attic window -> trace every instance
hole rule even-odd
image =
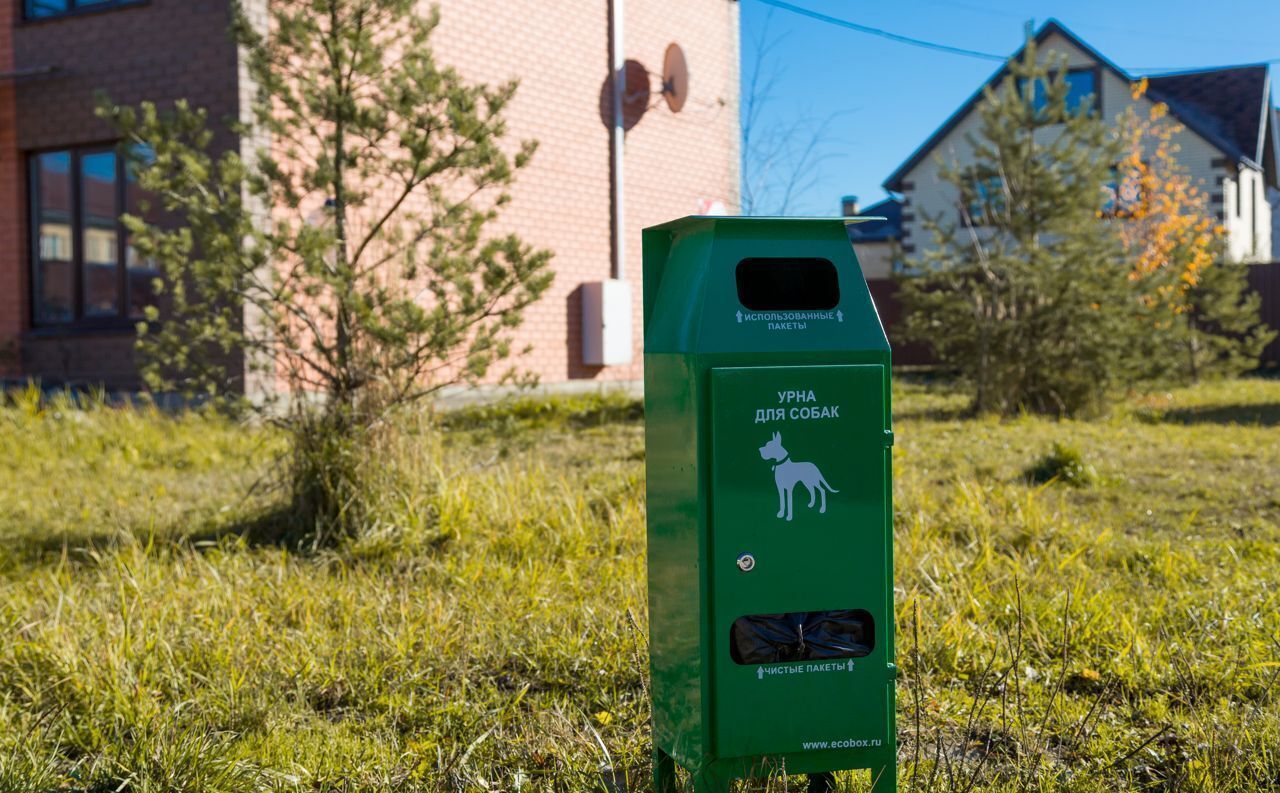
[[[999,175],[983,175],[973,172],[968,175],[969,180],[962,193],[966,215],[962,214],[961,221],[964,227],[980,227],[992,225],[992,221],[1005,215],[1007,211],[1005,184]]]
[[[1100,108],[1098,80],[1099,71],[1091,67],[1070,68],[1064,77],[1067,83],[1066,110],[1070,113],[1076,113],[1082,110],[1086,112],[1097,112]],[[1042,80],[1037,80],[1033,99],[1034,107],[1037,112],[1043,112],[1047,104],[1045,86]],[[1022,93],[1025,83],[1025,79],[1018,79],[1018,93]],[[1056,75],[1050,75],[1049,79],[1055,79]]]

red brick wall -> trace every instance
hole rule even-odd
[[[631,114],[625,156],[626,276],[633,288],[634,363],[625,367],[584,367],[581,362],[581,283],[609,278],[611,257],[608,4],[603,0],[544,0],[498,3],[475,0],[442,0],[443,21],[434,43],[438,58],[472,79],[499,82],[519,77],[522,85],[508,115],[512,141],[535,137],[541,145],[530,167],[521,173],[498,230],[518,232],[528,242],[555,252],[556,285],[529,313],[513,348],[534,347],[519,364],[551,384],[571,379],[634,380],[641,379],[641,227],[694,212],[716,200],[736,210],[738,161],[737,4],[732,0],[627,0],[623,38],[626,57],[650,72],[651,107]],[[58,75],[17,84],[17,148],[20,152],[108,140],[111,132],[93,117],[93,94],[101,90],[122,103],[186,97],[218,118],[237,113],[236,53],[225,36],[228,0],[153,0],[149,5],[68,19],[19,24],[12,32],[16,66],[57,65]],[[22,311],[0,303],[0,334],[23,330],[23,373],[53,381],[91,381],[125,388],[135,384],[131,333],[89,337],[75,333],[27,333],[27,244],[4,245],[0,257],[0,296],[16,295]],[[663,53],[671,41],[682,45],[689,65],[691,94],[682,114],[671,114],[659,95]],[[5,205],[4,154],[0,150],[0,224],[12,224],[20,213]]]
[[[555,285],[528,313],[515,350],[532,343],[533,352],[519,363],[549,384],[573,379],[638,380],[642,377],[641,328],[641,228],[698,211],[698,207],[716,199],[736,211],[738,194],[738,7],[732,0],[625,0],[624,55],[650,72],[651,106],[640,115],[629,113],[625,160],[626,276],[633,289],[634,356],[632,365],[602,368],[581,365],[581,284],[611,276],[610,127],[608,4],[602,0],[552,0],[499,4],[477,0],[442,0],[442,22],[434,43],[437,58],[472,79],[496,82],[519,77],[520,87],[508,114],[512,138],[537,138],[540,146],[529,167],[519,174],[511,205],[503,212],[499,226],[519,233],[528,242],[554,251]],[[673,115],[659,95],[664,51],[672,41],[682,46],[689,64],[691,93],[683,112]]]
[[[7,230],[18,216],[25,218],[25,155],[31,151],[112,141],[112,131],[94,116],[95,96],[100,91],[119,103],[132,104],[149,99],[164,105],[182,97],[209,109],[212,119],[235,116],[237,108],[236,50],[226,34],[230,3],[226,0],[152,0],[148,4],[65,18],[11,23],[18,18],[15,0],[0,0],[0,9],[8,9],[0,36],[0,59],[6,39],[11,37],[14,68],[55,67],[56,73],[24,78],[10,83],[16,105],[17,125],[0,124],[0,279],[0,334],[21,333],[22,375],[56,383],[99,383],[118,388],[137,388],[138,382],[133,354],[134,332],[128,326],[118,331],[86,333],[69,329],[29,329],[29,249],[26,240],[10,245]],[[4,135],[15,133],[23,186],[16,203],[5,198]],[[230,134],[221,136],[219,147],[236,144]]]
[[[52,65],[59,69],[53,77],[24,80],[19,85],[19,144],[24,150],[112,139],[111,130],[94,116],[95,93],[103,92],[115,101],[131,105],[149,99],[164,104],[185,97],[195,105],[208,108],[213,120],[237,114],[236,51],[226,32],[230,17],[228,0],[152,0],[146,4],[73,17],[20,23],[13,33],[17,67]]]
[[[0,79],[0,377],[13,377],[19,374],[17,351],[18,337],[26,322],[26,283],[23,251],[25,250],[24,215],[22,205],[24,175],[16,139],[16,119],[15,86],[11,80]],[[0,73],[13,70],[13,21],[17,14],[16,0],[0,0]]]

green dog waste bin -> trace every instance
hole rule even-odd
[[[698,792],[727,790],[730,779],[774,773],[805,773],[821,787],[834,769],[870,769],[875,791],[896,791],[891,519],[890,350],[842,219],[690,217],[644,230],[644,348],[648,522],[648,570],[655,786],[661,792],[675,789],[675,763],[687,769]]]

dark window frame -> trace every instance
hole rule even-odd
[[[34,331],[63,330],[133,330],[140,318],[130,316],[129,270],[127,257],[128,247],[128,233],[120,217],[129,211],[127,173],[129,162],[117,141],[65,146],[28,151],[26,200],[29,240],[27,262],[29,278],[29,326]],[[60,322],[40,321],[40,217],[38,164],[40,156],[68,152],[70,160],[72,319]],[[85,316],[85,296],[84,205],[82,159],[86,156],[108,153],[115,155],[115,185],[116,209],[121,213],[116,216],[116,259],[117,310],[115,316]]]
[[[963,190],[956,210],[961,228],[990,229],[993,225],[987,221],[997,213],[1007,211],[1005,204],[1005,191],[1003,178],[996,174],[981,176],[972,168],[966,176],[970,195],[965,195]],[[980,212],[974,213],[976,207]]]
[[[149,5],[152,0],[106,0],[102,2],[91,3],[86,0],[67,0],[68,8],[64,11],[60,11],[44,15],[37,15],[31,12],[31,6],[39,0],[21,0],[19,11],[22,22],[33,23],[38,23],[119,10],[138,6]]]

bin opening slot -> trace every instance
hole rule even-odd
[[[739,300],[745,308],[755,311],[784,310],[832,310],[838,305],[840,295],[837,269],[830,260],[819,258],[748,258],[740,261],[736,269],[736,281]]]
[[[874,650],[874,620],[870,613],[861,609],[742,616],[733,623],[730,633],[730,652],[733,660],[740,665],[864,657]]]

